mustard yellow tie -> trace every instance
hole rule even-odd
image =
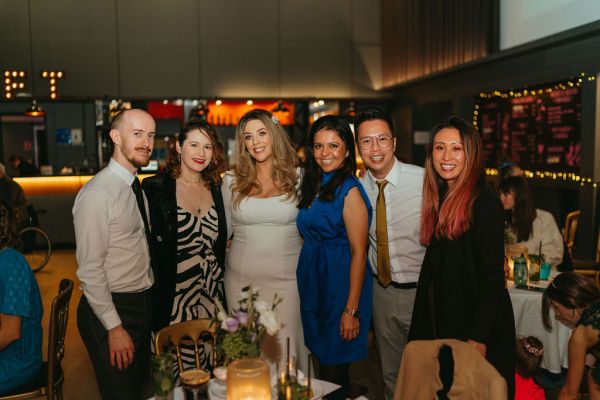
[[[377,250],[377,270],[378,274],[377,279],[382,286],[387,287],[391,281],[391,274],[388,241],[386,206],[384,191],[384,189],[388,183],[388,180],[376,181],[379,188],[379,192],[376,205],[376,228]]]

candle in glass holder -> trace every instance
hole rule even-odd
[[[271,400],[271,392],[269,368],[265,361],[258,358],[245,358],[232,362],[227,369],[227,400]]]

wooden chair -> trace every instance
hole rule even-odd
[[[570,255],[572,256],[572,249],[573,247],[579,219],[581,215],[581,210],[576,210],[567,214],[564,226],[562,231],[563,239],[566,245]]]
[[[170,342],[175,348],[179,371],[184,371],[181,350],[181,345],[193,345],[194,349],[196,368],[202,368],[200,360],[200,349],[204,343],[210,342],[212,347],[212,356],[211,365],[212,369],[216,368],[218,359],[216,349],[216,324],[211,325],[212,319],[197,319],[174,324],[163,328],[156,334],[155,341],[155,346],[156,354],[161,354],[164,350],[164,345]]]
[[[49,336],[47,361],[43,363],[39,373],[33,380],[22,386],[0,397],[1,400],[21,400],[45,397],[49,400],[58,399],[63,400],[62,386],[64,381],[64,373],[62,367],[62,361],[65,351],[65,338],[69,312],[69,305],[73,288],[73,281],[68,279],[64,279],[60,281],[58,294],[53,300],[51,309],[48,334]]]
[[[599,235],[596,248],[594,260],[583,260],[573,259],[572,262],[574,271],[582,275],[594,277],[596,284],[600,286],[600,235]]]

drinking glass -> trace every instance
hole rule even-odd
[[[186,389],[192,391],[194,400],[198,400],[198,395],[201,387],[207,383],[210,379],[210,373],[202,369],[188,369],[181,372],[179,378],[182,385]]]
[[[542,263],[540,270],[540,279],[543,280],[548,280],[551,270],[551,265],[548,263]]]
[[[530,254],[529,257],[530,264],[529,267],[529,281],[532,282],[539,282],[540,278],[540,257],[537,255]]]

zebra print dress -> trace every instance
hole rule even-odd
[[[218,234],[218,217],[214,203],[208,213],[200,218],[177,206],[177,213],[178,230],[177,235],[177,269],[175,293],[171,315],[170,325],[177,323],[194,319],[215,317],[217,312],[216,299],[224,305],[224,271],[218,262],[213,250]],[[182,359],[184,363],[184,369],[195,368],[194,348],[190,345],[190,348],[182,348]],[[200,356],[202,368],[209,368],[210,353],[211,349],[203,348]]]

